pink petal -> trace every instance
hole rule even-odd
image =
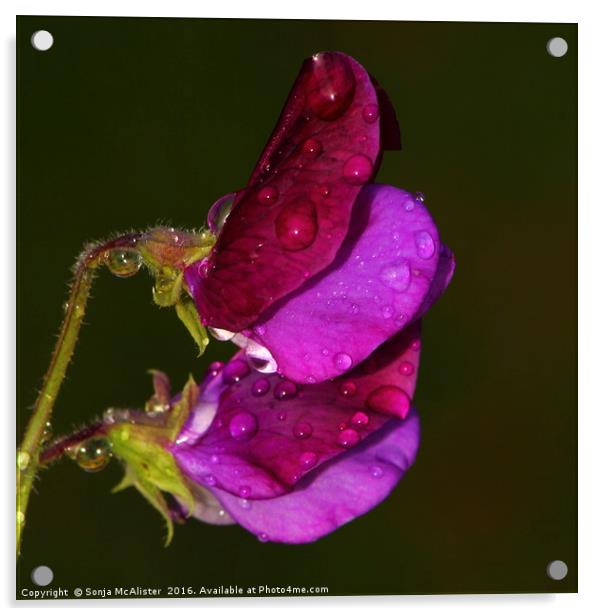
[[[260,540],[289,543],[302,543],[314,541],[367,512],[384,500],[414,462],[419,444],[419,423],[417,414],[413,411],[404,421],[392,419],[376,433],[368,437],[362,445],[334,459],[300,481],[292,492],[270,499],[249,501],[216,488],[211,489],[233,519],[248,530],[257,535]]]
[[[274,131],[245,189],[239,192],[209,260],[191,265],[186,271],[186,280],[204,321],[210,326],[237,332],[254,322],[265,309],[328,265],[334,258],[347,233],[351,209],[361,187],[372,179],[379,163],[381,130],[379,98],[369,75],[359,63],[342,53],[326,51],[305,61]],[[390,106],[383,103],[387,132],[395,132],[396,127]],[[388,137],[387,144],[395,144],[395,137]]]
[[[344,377],[313,385],[298,386],[276,375],[252,375],[242,369],[246,364],[241,353],[225,368],[221,377],[215,377],[209,388],[214,392],[216,379],[221,379],[223,389],[215,419],[208,430],[202,430],[195,438],[196,410],[171,449],[184,474],[200,485],[219,488],[246,499],[270,498],[287,492],[306,474],[332,458],[360,444],[367,436],[380,428],[392,416],[403,419],[408,414],[416,382],[420,346],[418,325],[413,325],[377,350],[369,360]],[[203,392],[199,404],[204,405]],[[232,374],[241,375],[233,381]]]
[[[364,360],[380,345],[419,316],[421,306],[427,306],[436,293],[440,293],[451,274],[446,269],[447,279],[440,281],[436,276],[439,260],[439,238],[437,228],[423,203],[408,192],[389,186],[371,185],[364,188],[358,198],[353,213],[350,231],[335,260],[329,267],[294,293],[277,303],[255,324],[253,337],[267,348],[276,361],[279,372],[295,382],[318,382],[338,376]]]

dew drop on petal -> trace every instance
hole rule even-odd
[[[419,191],[415,193],[415,199],[421,203],[424,203],[425,199],[425,195],[421,192]]]
[[[211,270],[211,266],[210,262],[208,258],[204,258],[198,263],[197,268],[197,272],[199,276],[203,279],[207,278]]]
[[[259,541],[264,543],[268,541],[269,539],[268,534],[264,532],[257,534],[257,537]]]
[[[426,260],[431,258],[435,252],[435,244],[433,239],[429,232],[422,230],[424,231],[419,231],[414,234],[415,241],[417,253],[419,257]]]
[[[379,276],[384,285],[398,292],[402,292],[406,291],[410,284],[411,278],[411,272],[409,262],[404,259],[399,260],[384,266],[381,270]]]
[[[234,359],[225,366],[222,371],[222,380],[224,383],[229,385],[237,383],[251,372],[247,363],[238,359]]]
[[[366,413],[362,411],[358,411],[352,416],[351,420],[351,424],[355,426],[365,426],[369,423],[370,419]]]
[[[253,383],[252,388],[252,394],[257,397],[263,396],[269,391],[270,387],[270,382],[265,378],[260,378]]]
[[[239,495],[244,498],[246,498],[251,495],[251,490],[250,486],[244,485],[239,487]]]
[[[312,468],[316,465],[318,458],[317,454],[313,452],[308,451],[301,454],[299,461],[303,469],[307,470]]]
[[[411,344],[411,349],[415,351],[416,351],[420,350],[421,346],[421,342],[420,339],[415,339]]]
[[[381,309],[382,316],[386,319],[390,319],[393,315],[394,314],[394,310],[393,306],[389,305],[384,305]]]
[[[367,399],[366,404],[372,411],[396,416],[403,419],[407,416],[410,408],[410,400],[406,392],[395,386],[389,385],[385,385],[379,387],[372,392]]]
[[[383,477],[384,473],[382,467],[378,466],[375,465],[370,468],[370,472],[371,476],[377,479]]]
[[[305,155],[310,156],[314,158],[318,157],[322,152],[323,148],[322,143],[318,140],[313,138],[309,138],[303,142],[302,146],[302,150]]]
[[[130,277],[134,275],[139,271],[142,264],[142,258],[138,251],[125,248],[116,248],[105,252],[104,257],[105,263],[111,273],[119,277],[124,278]]]
[[[314,242],[318,229],[317,216],[315,208],[310,202],[297,202],[284,208],[277,217],[275,221],[275,232],[278,240],[284,249],[291,251],[298,251],[307,248]]]
[[[369,158],[362,154],[352,155],[344,164],[343,169],[343,177],[349,184],[356,185],[361,185],[366,183],[371,177],[373,170],[373,165]]]
[[[352,364],[352,360],[351,356],[346,353],[342,352],[336,354],[333,359],[333,362],[335,366],[339,371],[343,372],[349,369]]]
[[[358,444],[360,440],[360,435],[355,429],[349,428],[340,432],[337,439],[337,443],[342,446],[346,448],[350,448]]]
[[[258,193],[257,198],[260,203],[264,205],[270,205],[276,202],[278,198],[279,194],[278,189],[274,186],[265,186],[260,189]]]
[[[399,371],[402,375],[409,376],[413,374],[414,372],[414,365],[411,363],[407,361],[402,361],[399,366]]]
[[[219,361],[215,361],[210,364],[208,368],[208,374],[213,377],[217,376],[221,371],[224,365],[224,363]]]
[[[320,119],[330,121],[334,120],[342,116],[353,100],[356,84],[355,76],[349,62],[346,58],[324,51],[313,56],[311,61],[310,72],[305,84],[306,99],[310,110]]]
[[[247,510],[251,509],[251,504],[248,500],[243,498],[243,499],[240,500],[240,504],[241,508]]]
[[[296,438],[301,440],[308,439],[313,433],[313,426],[308,422],[303,421],[299,421],[294,425],[293,430],[293,434]]]
[[[273,393],[274,397],[279,400],[287,400],[296,397],[298,391],[297,386],[292,382],[287,380],[283,380],[276,384]]]
[[[365,122],[369,124],[375,123],[379,116],[379,110],[378,105],[373,104],[365,105],[362,111],[362,116]]]
[[[354,303],[350,306],[349,312],[354,315],[359,313],[360,309],[359,305]]]
[[[215,486],[217,482],[215,476],[210,474],[209,475],[205,475],[203,479],[205,484],[211,486]]]
[[[357,388],[354,382],[350,381],[345,381],[339,385],[339,393],[344,397],[348,398],[352,397],[356,394]]]
[[[251,439],[256,434],[258,426],[256,417],[252,414],[246,411],[242,411],[235,414],[231,419],[229,423],[229,432],[232,438],[239,441],[246,441]]]
[[[280,421],[285,421],[287,417],[287,413],[283,411],[282,411],[277,414],[277,419]]]
[[[223,227],[223,226],[231,211],[235,197],[235,193],[230,193],[215,201],[210,208],[207,218],[208,226],[213,233],[219,233]]]

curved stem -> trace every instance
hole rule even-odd
[[[95,271],[103,262],[105,252],[111,248],[135,245],[137,235],[130,234],[100,245],[94,245],[87,249],[78,260],[75,267],[75,274],[60,331],[43,384],[28,423],[22,443],[17,454],[17,554],[20,550],[22,533],[26,520],[28,502],[39,465],[39,455],[40,445],[63,381],[79,335]]]

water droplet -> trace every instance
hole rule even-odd
[[[323,146],[319,140],[313,138],[309,138],[303,142],[302,147],[302,151],[304,155],[316,158],[322,153]]]
[[[329,354],[329,350],[327,348],[323,348],[321,352],[322,355],[324,356],[328,356]]]
[[[216,340],[221,341],[228,341],[232,339],[235,335],[235,333],[227,330],[223,329],[208,327],[209,332]]]
[[[328,52],[323,52],[313,56],[311,61],[310,72],[305,82],[306,99],[310,110],[320,119],[330,121],[340,117],[348,108],[353,100],[356,84],[354,73],[349,61],[344,57]]]
[[[215,486],[217,482],[216,477],[210,474],[203,477],[205,485],[214,486]]]
[[[377,479],[383,477],[384,473],[383,469],[379,466],[373,466],[370,468],[370,472],[371,476]]]
[[[241,499],[240,501],[240,505],[242,509],[249,510],[251,507],[251,503],[246,499]]]
[[[259,541],[264,543],[268,541],[269,539],[268,535],[264,532],[257,534],[257,536]]]
[[[372,392],[367,399],[366,404],[372,411],[396,416],[402,419],[406,417],[410,409],[410,400],[406,392],[395,386],[389,385],[385,385],[379,387]]]
[[[381,312],[383,316],[385,319],[389,319],[393,316],[394,312],[394,307],[390,305],[386,305],[381,308]]]
[[[360,309],[359,305],[354,303],[354,304],[351,305],[349,311],[352,314],[358,314],[360,310]]]
[[[342,372],[346,371],[350,368],[352,364],[352,360],[351,356],[346,353],[342,352],[336,354],[333,359],[334,364],[337,369]]]
[[[210,458],[211,463],[214,464],[218,464],[219,462],[219,456],[215,454],[212,454]]]
[[[411,272],[409,263],[406,259],[402,259],[384,266],[381,270],[379,275],[382,282],[388,287],[398,292],[402,292],[406,291],[410,284],[411,278]]]
[[[229,423],[229,432],[232,438],[239,441],[249,441],[256,433],[258,428],[256,416],[246,411],[242,411],[235,414],[231,419]]]
[[[208,372],[210,376],[214,377],[218,375],[221,371],[224,365],[224,363],[219,361],[215,361],[210,364],[208,368]]]
[[[297,439],[304,440],[309,438],[313,433],[313,426],[308,422],[303,421],[299,421],[294,425],[293,430],[293,434]]]
[[[318,458],[317,454],[313,452],[308,451],[301,454],[299,461],[303,469],[307,470],[312,468],[316,465]]]
[[[364,426],[368,424],[370,420],[369,416],[363,411],[358,411],[352,416],[351,420],[351,424],[355,426]]]
[[[402,361],[399,366],[399,371],[402,375],[409,376],[413,374],[414,372],[414,365],[411,363],[407,361]]]
[[[207,278],[211,270],[211,266],[210,262],[208,258],[204,258],[198,263],[197,268],[197,272],[199,276],[203,279]]]
[[[234,359],[225,366],[222,371],[222,379],[223,383],[232,385],[239,382],[239,381],[250,373],[250,368],[246,362],[238,359]]]
[[[329,186],[325,185],[323,185],[318,188],[319,192],[322,197],[326,197],[330,194],[330,190]]]
[[[124,278],[130,277],[136,274],[139,270],[142,264],[142,260],[141,256],[137,251],[125,248],[117,248],[107,251],[104,255],[104,261],[109,270],[116,276]]]
[[[435,245],[434,241],[432,237],[428,231],[419,231],[414,234],[414,237],[418,256],[423,259],[430,259],[434,255],[435,251]]]
[[[283,411],[282,411],[277,414],[277,419],[280,421],[285,421],[287,417],[287,413]]]
[[[249,340],[245,352],[248,363],[257,371],[266,374],[271,374],[276,372],[278,368],[278,365],[275,359],[267,348],[253,340]]]
[[[415,199],[421,203],[424,203],[425,201],[425,195],[421,192],[419,191],[415,193]]]
[[[346,448],[350,448],[358,444],[360,440],[360,436],[357,431],[351,428],[349,428],[340,432],[337,439],[337,443],[342,446]]]
[[[379,116],[379,110],[378,105],[373,104],[365,105],[362,111],[362,116],[365,122],[369,124],[375,123]]]
[[[339,385],[339,393],[343,396],[348,398],[352,397],[356,394],[357,388],[354,382],[350,381],[345,381]]]
[[[258,336],[263,336],[266,332],[266,326],[262,325],[258,325],[254,327],[253,330]]]
[[[284,249],[291,251],[297,251],[302,250],[308,247],[314,242],[318,229],[316,209],[311,202],[299,201],[298,202],[287,205],[277,217],[275,221],[275,230],[277,238]]]
[[[352,156],[344,163],[343,170],[343,178],[349,183],[353,185],[361,185],[366,183],[371,177],[373,170],[373,165],[369,158],[362,154],[359,154]]]
[[[267,185],[261,188],[258,193],[257,198],[260,203],[264,205],[270,205],[276,202],[278,198],[279,194],[278,189],[274,186]]]
[[[91,438],[78,446],[75,456],[75,460],[79,467],[88,472],[97,472],[104,469],[109,463],[111,456],[111,447],[107,440],[102,438]]]
[[[297,387],[293,382],[287,380],[283,380],[276,384],[273,393],[275,399],[282,400],[287,400],[296,397],[298,392]]]
[[[234,192],[229,194],[225,195],[213,203],[209,210],[207,218],[208,226],[213,233],[219,233],[223,227],[231,211],[236,194]]]
[[[26,469],[29,465],[31,459],[30,454],[24,451],[19,451],[17,457],[17,464],[18,468],[22,471]]]
[[[244,485],[239,487],[239,495],[244,498],[247,498],[251,493],[251,487],[246,485]]]
[[[252,394],[257,397],[263,396],[269,391],[270,387],[270,382],[265,378],[260,378],[253,383],[252,388]]]
[[[421,342],[420,339],[415,339],[411,344],[411,349],[415,351],[416,351],[420,350],[421,346]]]

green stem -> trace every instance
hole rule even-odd
[[[96,268],[103,264],[106,251],[116,247],[130,246],[136,243],[137,235],[126,235],[101,245],[95,245],[86,250],[78,260],[75,267],[75,274],[60,331],[42,386],[26,429],[22,443],[17,453],[17,533],[16,537],[17,555],[20,551],[22,534],[25,524],[29,499],[39,465],[40,447],[58,395],[77,342]]]

